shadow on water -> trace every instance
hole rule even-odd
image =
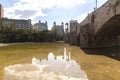
[[[82,49],[86,54],[95,55],[105,55],[106,56],[120,61],[120,47],[114,47],[110,48],[106,48],[92,49]]]

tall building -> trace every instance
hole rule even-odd
[[[49,30],[48,29],[47,20],[45,23],[40,21],[38,22],[40,23],[35,23],[34,25],[34,29],[35,29],[39,31]]]
[[[75,31],[73,30],[76,29],[79,23],[78,24],[77,20],[71,20],[69,25],[70,27],[70,32],[71,32]]]
[[[9,25],[14,24],[16,27],[16,29],[32,29],[31,23],[31,19],[26,20],[22,19],[14,19],[2,18],[3,25],[7,26],[11,26]]]
[[[56,25],[56,21],[55,23],[54,21],[52,29],[50,30],[54,31],[58,31],[56,32],[60,33],[60,34],[63,38],[64,34],[64,24],[65,23],[61,22],[61,25]]]
[[[4,15],[4,12],[3,7],[0,3],[0,19],[2,19]]]

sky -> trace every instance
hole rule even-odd
[[[87,15],[87,14],[93,11],[95,6],[96,6],[95,2],[97,1],[95,0],[0,0],[0,5],[1,3],[4,9],[4,17],[15,19],[30,19],[32,20],[32,24],[37,23],[38,23],[40,19],[41,22],[43,22],[47,21],[48,23],[48,27],[50,30],[52,26],[54,21],[56,21],[56,24],[60,25],[62,21],[63,22],[65,23],[70,21],[71,20],[78,20],[79,24]],[[107,1],[108,0],[97,0],[98,7],[99,7]]]

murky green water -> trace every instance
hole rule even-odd
[[[79,46],[75,46],[63,43],[28,43],[26,44],[21,44],[13,45],[6,47],[0,48],[0,71],[6,67],[8,67],[8,73],[11,74],[11,71],[15,76],[11,78],[14,78],[16,75],[18,76],[22,75],[21,76],[23,77],[19,79],[26,78],[25,76],[22,76],[24,71],[24,75],[30,76],[30,78],[35,78],[35,79],[40,77],[36,74],[40,74],[43,79],[44,80],[55,80],[53,79],[60,80],[68,79],[71,80],[76,79],[80,80],[81,76],[79,75],[75,75],[83,71],[89,80],[119,80],[120,78],[120,55],[119,57],[120,52],[120,48],[117,47],[115,48],[94,49],[80,49],[80,47]],[[31,64],[35,61],[34,60],[40,64],[40,66],[36,66],[35,64]],[[67,50],[66,53],[66,57],[64,54],[64,48],[65,46]],[[14,80],[19,80],[17,77],[16,79],[11,79]],[[7,79],[8,77],[5,79],[8,80],[10,80],[10,78],[8,79]],[[2,72],[2,76],[4,73],[5,72]],[[49,65],[53,67],[48,67]],[[25,74],[28,72],[29,72],[29,74]],[[0,78],[0,80],[5,80],[3,79],[2,79]],[[0,77],[1,77],[1,72],[0,73]],[[14,75],[10,75],[9,77],[12,76]],[[34,73],[34,74],[32,73],[33,71]],[[48,64],[47,66],[45,65]],[[55,67],[57,68],[52,68]],[[16,74],[13,73],[15,72]],[[70,51],[70,55],[69,53]],[[10,66],[11,64],[11,68]],[[71,73],[72,71],[72,75]]]
[[[32,59],[32,63],[30,64],[19,64],[11,65],[7,67],[5,67],[5,80],[88,80],[87,74],[86,74],[83,69],[82,71],[80,64],[78,64],[75,60],[71,59],[71,53],[66,53],[66,48],[64,48],[64,53],[63,55],[55,56],[53,53],[49,53],[47,58],[39,60],[40,59],[34,58]]]

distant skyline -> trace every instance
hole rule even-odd
[[[48,23],[48,28],[51,29],[54,21],[56,21],[56,24],[61,24],[61,22],[65,22],[64,23],[71,21],[69,20],[78,20],[79,24],[87,15],[87,14],[93,11],[95,6],[96,6],[95,2],[97,1],[95,0],[0,0],[0,4],[2,4],[4,9],[4,17],[16,19],[31,19],[32,21],[32,23],[36,23],[39,22],[40,19],[42,23],[43,22],[47,21]],[[107,1],[108,0],[97,0],[98,7],[99,7]]]

